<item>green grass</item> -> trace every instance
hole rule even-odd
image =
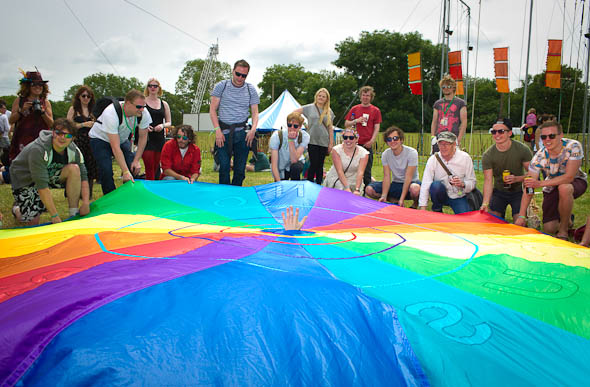
[[[202,174],[198,180],[202,182],[218,183],[218,173],[213,171],[213,160],[210,152],[215,138],[211,134],[200,132],[197,137],[197,145],[201,148],[202,158]],[[0,185],[0,211],[3,215],[3,228],[12,228],[20,226],[11,215],[11,209],[13,201],[11,187],[7,185]],[[585,223],[586,216],[590,213],[590,195],[585,194],[574,202],[575,225],[578,227]],[[270,172],[247,172],[244,186],[263,185],[274,181]],[[372,171],[373,177],[380,182],[383,177],[380,154],[385,148],[381,136],[379,136],[377,144],[378,153],[374,159]],[[62,219],[67,218],[68,208],[62,189],[52,189],[53,198]],[[491,144],[491,139],[489,135],[476,133],[473,140],[473,149],[478,151],[472,153],[481,155],[480,149],[486,150]],[[426,145],[421,153],[419,170],[421,177],[427,157],[424,153],[429,152],[430,136],[424,135]],[[420,136],[415,133],[406,134],[405,145],[416,147]],[[476,171],[477,186],[483,193],[483,175],[482,171]],[[114,162],[114,170],[115,182],[118,187],[121,183],[119,166]],[[95,184],[93,188],[93,200],[101,197],[102,193],[100,184]],[[48,213],[44,213],[41,218],[41,223],[50,222],[50,217]],[[331,160],[328,156],[325,163],[325,171],[331,167]],[[262,137],[261,146],[265,149],[268,139]],[[463,144],[468,147],[470,138],[468,133]],[[506,217],[508,221],[513,221],[509,208]],[[542,199],[541,195],[536,195],[537,203],[541,204]],[[444,212],[453,213],[449,208],[445,207]],[[481,157],[473,156],[477,160]]]

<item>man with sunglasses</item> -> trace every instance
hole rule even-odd
[[[301,130],[304,119],[302,115],[296,111],[287,116],[287,128],[278,130],[273,133],[269,141],[269,147],[271,150],[271,169],[273,177],[276,183],[281,180],[301,180],[305,159],[303,155],[310,141],[310,135],[305,131]]]
[[[525,172],[529,167],[529,163],[533,155],[529,147],[520,142],[512,140],[512,121],[508,118],[501,118],[495,123],[490,131],[495,144],[490,146],[483,154],[482,163],[484,176],[483,199],[481,210],[488,211],[492,214],[504,218],[507,206],[510,205],[514,217],[519,213],[522,196],[522,183],[525,177]],[[509,171],[508,175],[504,176],[504,171]]]
[[[431,125],[431,135],[433,139],[432,150],[432,154],[438,151],[438,143],[434,140],[438,134],[444,131],[450,131],[454,133],[457,138],[457,145],[461,146],[461,141],[465,134],[467,125],[467,105],[464,100],[456,97],[456,82],[448,73],[440,80],[439,85],[442,90],[443,98],[436,101],[433,107],[433,117]]]
[[[539,126],[540,136],[543,146],[533,157],[530,163],[528,175],[533,178],[524,180],[525,187],[537,188],[543,186],[543,232],[550,234],[555,234],[558,239],[568,240],[568,229],[574,224],[571,219],[574,201],[586,191],[587,185],[586,175],[580,168],[584,157],[582,145],[576,140],[564,138],[562,126],[556,121],[548,121]],[[514,224],[526,226],[526,210],[533,195],[525,193],[522,198],[519,215]],[[539,174],[543,171],[547,175],[543,181],[538,180]]]
[[[219,161],[219,183],[229,185],[230,181],[231,159],[233,155],[233,177],[231,181],[232,185],[241,186],[245,177],[245,170],[249,151],[255,136],[258,122],[258,112],[259,96],[254,86],[244,81],[250,72],[250,65],[244,60],[238,60],[234,66],[231,80],[224,80],[216,84],[211,95],[210,116],[215,132],[215,146],[214,151]],[[246,135],[247,124],[250,111],[252,116],[252,127]]]
[[[404,132],[402,129],[392,126],[385,131],[383,137],[388,147],[382,154],[383,173],[384,177],[383,182],[372,182],[366,189],[366,195],[382,202],[389,201],[394,201],[403,208],[405,199],[411,199],[414,201],[412,208],[416,209],[418,205],[418,200],[420,192],[420,183],[418,172],[418,154],[416,150],[403,144],[404,138]]]
[[[28,225],[38,225],[42,211],[49,211],[51,223],[60,223],[61,219],[54,203],[50,188],[64,188],[69,206],[69,216],[89,214],[89,189],[87,173],[81,152],[72,141],[78,131],[72,121],[61,118],[55,121],[53,130],[47,130],[41,131],[39,137],[25,147],[13,161],[10,169],[11,181],[15,203],[13,209],[13,213],[17,220]],[[78,208],[80,198],[82,198],[82,205]]]
[[[163,180],[183,180],[191,184],[197,180],[200,175],[201,161],[200,149],[194,143],[194,133],[191,125],[182,125],[173,132],[173,138],[165,143],[162,150],[160,161],[163,172],[162,177]]]
[[[108,105],[97,119],[89,132],[91,148],[97,164],[99,177],[102,188],[103,194],[107,194],[116,188],[114,183],[112,157],[114,157],[121,170],[123,182],[134,181],[134,177],[141,171],[140,161],[147,142],[147,132],[152,120],[149,112],[145,109],[146,103],[144,94],[133,88],[126,95],[124,101],[121,105],[122,111],[122,118],[121,122],[113,104]],[[133,154],[131,146],[133,139],[139,135],[137,150]],[[138,123],[138,116],[141,118]]]

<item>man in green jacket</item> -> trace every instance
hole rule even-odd
[[[89,188],[87,174],[82,154],[73,142],[73,137],[76,133],[76,129],[72,121],[63,118],[55,121],[53,130],[43,130],[37,139],[25,147],[13,161],[10,169],[11,181],[15,202],[13,213],[18,221],[31,225],[39,224],[41,212],[47,211],[51,214],[51,223],[59,223],[61,220],[53,200],[50,188],[64,188],[69,206],[69,216],[89,214]],[[80,197],[82,198],[82,205],[78,208]]]

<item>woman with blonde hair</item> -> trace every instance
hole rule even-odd
[[[321,184],[323,179],[323,166],[326,155],[330,153],[334,143],[333,124],[334,114],[330,107],[330,94],[326,88],[320,88],[315,94],[314,99],[314,103],[302,106],[294,111],[304,115],[307,120],[308,131],[310,135],[310,142],[308,146],[308,152],[310,164],[307,174],[307,180]]]
[[[332,148],[331,153],[333,164],[327,175],[323,185],[327,187],[347,191],[360,196],[364,190],[363,176],[368,162],[369,154],[368,150],[362,146],[358,145],[358,132],[352,127],[343,130],[342,136],[343,140],[342,144],[337,145]]]
[[[148,138],[146,146],[142,156],[144,163],[146,176],[146,180],[154,180],[159,178],[160,168],[160,158],[162,149],[166,141],[165,136],[165,128],[171,127],[171,115],[170,108],[167,102],[161,99],[163,92],[159,81],[155,78],[150,78],[147,83],[144,93],[146,97],[146,107],[153,121],[148,128]]]

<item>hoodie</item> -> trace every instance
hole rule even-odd
[[[51,163],[53,155],[52,134],[52,130],[44,130],[40,132],[39,137],[25,147],[12,162],[10,166],[10,173],[12,188],[15,190],[30,185],[34,182],[36,189],[43,189],[48,187],[49,180],[48,167]],[[66,149],[69,163],[74,163],[79,165],[81,178],[82,181],[87,181],[88,179],[83,157],[80,151],[72,140]]]

